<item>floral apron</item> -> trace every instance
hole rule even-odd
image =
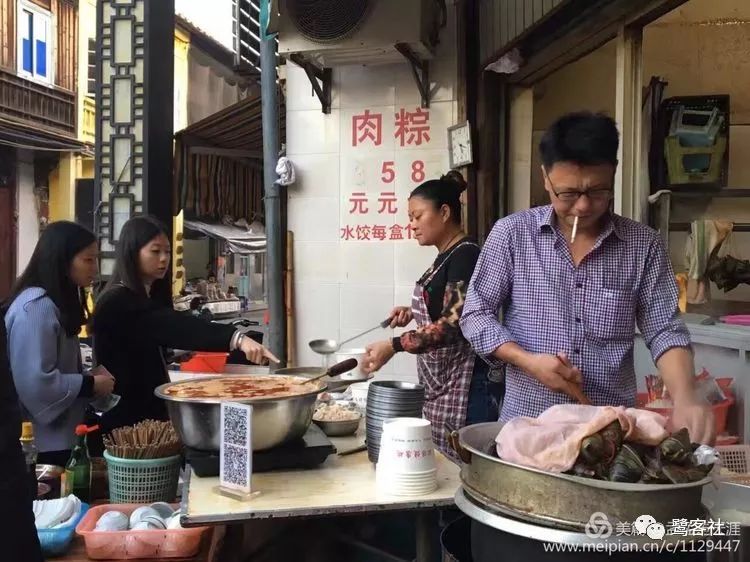
[[[433,440],[442,453],[457,461],[457,456],[448,444],[446,426],[448,424],[457,429],[465,425],[470,386],[476,355],[467,340],[463,340],[450,346],[418,354],[417,361],[419,382],[425,387],[425,402],[423,408],[423,416],[431,422]],[[455,247],[441,264],[431,272],[421,284],[417,283],[412,298],[412,311],[413,317],[419,327],[433,323],[429,313],[424,290],[457,249],[466,244],[474,244],[470,242],[462,242]]]

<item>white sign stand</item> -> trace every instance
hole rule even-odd
[[[229,402],[221,402],[220,485],[214,489],[218,493],[242,501],[247,501],[260,492],[253,493],[251,488],[252,472],[252,405]]]

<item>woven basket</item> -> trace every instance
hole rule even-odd
[[[109,487],[110,503],[150,503],[159,501],[168,502],[173,502],[177,494],[179,476],[181,465],[181,455],[158,459],[128,459],[110,456],[105,450],[104,454],[107,464]]]

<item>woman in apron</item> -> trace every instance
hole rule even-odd
[[[466,185],[459,172],[451,172],[437,180],[426,181],[411,192],[409,199],[409,213],[410,225],[420,245],[437,247],[438,255],[432,265],[417,282],[412,297],[411,307],[395,307],[391,314],[391,327],[406,327],[413,319],[418,327],[392,339],[368,344],[363,369],[367,373],[378,371],[399,351],[417,354],[418,377],[425,390],[424,417],[431,422],[434,442],[442,452],[455,459],[455,454],[447,444],[446,424],[456,428],[487,421],[496,421],[503,386],[489,380],[489,366],[476,355],[461,333],[459,323],[468,285],[479,255],[480,248],[462,230],[460,196]]]

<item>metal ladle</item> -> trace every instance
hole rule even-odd
[[[353,358],[349,358],[330,367],[323,372],[307,379],[304,384],[318,380],[327,376],[329,377],[333,377],[350,371],[357,367],[358,361]]]
[[[378,329],[384,329],[388,327],[392,321],[390,317],[374,327],[347,339],[339,343],[335,340],[331,339],[320,339],[309,342],[309,347],[315,352],[323,355],[327,355],[335,353],[340,349],[342,345],[350,342]]]

